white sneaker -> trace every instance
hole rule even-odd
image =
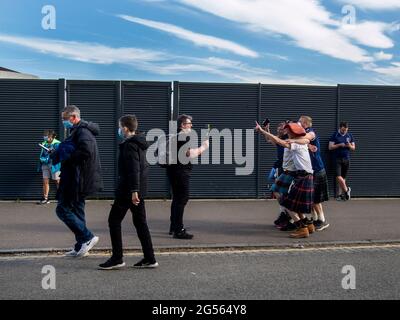
[[[77,254],[76,256],[79,257],[83,257],[89,254],[87,253],[98,243],[99,239],[99,237],[95,236],[92,239],[85,243],[83,243],[81,248]]]
[[[351,198],[351,187],[348,187],[348,189],[346,193],[346,200],[350,200]]]
[[[67,257],[76,257],[78,252],[73,249],[73,250],[66,252],[64,256]]]
[[[69,251],[64,254],[65,257],[73,257],[71,258],[77,257],[78,252],[74,249],[70,251]],[[87,252],[81,257],[85,257],[89,255],[89,253]]]

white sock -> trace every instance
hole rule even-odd
[[[322,210],[321,213],[318,214],[318,220],[323,221],[321,222],[325,222],[324,212]]]
[[[317,213],[313,208],[312,213],[312,220],[317,221],[318,219],[318,214]]]

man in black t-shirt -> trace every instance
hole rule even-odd
[[[170,222],[170,229],[169,233],[178,239],[192,239],[193,235],[186,232],[183,222],[184,209],[189,200],[189,191],[190,177],[192,169],[192,163],[189,161],[199,156],[209,148],[209,141],[205,140],[199,148],[190,148],[187,142],[192,126],[192,117],[188,115],[182,115],[178,117],[178,123],[177,150],[178,152],[177,163],[168,165],[167,172],[172,191],[172,198]]]

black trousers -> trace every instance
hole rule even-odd
[[[122,239],[121,224],[129,208],[131,211],[134,225],[144,253],[144,258],[151,262],[155,262],[154,252],[150,232],[147,223],[144,199],[140,199],[139,205],[135,206],[129,198],[121,198],[117,197],[114,202],[111,209],[108,220],[111,240],[112,244],[112,258],[118,260],[123,258],[123,248]]]
[[[172,191],[172,197],[171,212],[170,219],[171,225],[170,229],[174,232],[179,232],[184,228],[183,219],[184,211],[185,207],[189,200],[189,189],[191,170],[182,168],[168,168],[167,171],[168,176]]]

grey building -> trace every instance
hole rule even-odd
[[[33,75],[21,73],[13,70],[1,67],[0,68],[0,79],[38,79],[40,78],[34,75]]]

